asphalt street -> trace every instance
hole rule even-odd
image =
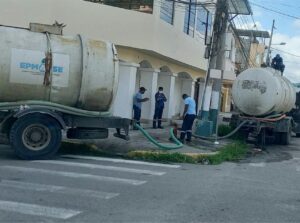
[[[0,146],[0,222],[125,222],[250,222],[266,222],[271,223],[300,222],[300,139],[293,138],[293,144],[288,147],[269,147],[267,151],[238,163],[226,163],[216,166],[178,164],[168,165],[153,163],[135,162],[112,158],[114,159],[73,156],[60,156],[53,160],[39,161],[26,161],[18,160],[7,146]]]

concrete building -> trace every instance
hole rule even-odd
[[[114,106],[114,115],[130,118],[132,117],[132,100],[133,96],[140,86],[147,87],[146,96],[151,100],[143,105],[142,120],[152,120],[155,105],[154,96],[159,86],[163,86],[168,100],[164,114],[164,119],[171,120],[183,113],[182,93],[186,93],[196,98],[199,107],[203,93],[203,83],[207,68],[207,61],[204,57],[205,49],[205,41],[211,37],[214,9],[209,7],[213,1],[202,1],[209,5],[205,8],[197,4],[191,5],[168,0],[138,1],[81,0],[2,0],[0,11],[0,24],[10,26],[23,27],[27,28],[31,22],[47,24],[52,24],[56,21],[66,24],[63,35],[72,35],[81,34],[90,38],[106,40],[112,42],[116,45],[120,61],[119,74],[119,87]],[[233,79],[232,74],[224,78]],[[228,71],[233,71],[231,66]],[[235,54],[231,52],[230,57]]]
[[[238,35],[240,40],[236,40],[236,59],[237,57],[236,64],[236,69],[237,73],[239,73],[248,68],[253,67],[261,67],[261,66],[265,61],[265,54],[267,47],[265,43],[265,39],[270,37],[269,33],[267,31],[247,30],[242,30],[240,29],[236,31]]]
[[[163,118],[170,119],[182,112],[180,94],[185,93],[194,96],[194,88],[197,78],[203,78],[208,64],[203,57],[205,47],[204,40],[206,29],[203,29],[203,23],[210,22],[209,29],[211,28],[211,14],[203,8],[199,10],[196,6],[188,23],[184,4],[178,5],[174,1],[171,5],[169,1],[154,1],[152,7],[152,13],[143,13],[138,10],[148,7],[130,8],[120,3],[119,7],[104,5],[81,0],[28,0],[24,1],[12,0],[3,0],[0,12],[0,23],[4,25],[22,27],[28,27],[30,22],[35,22],[47,24],[51,24],[58,21],[67,25],[64,30],[64,35],[75,35],[79,33],[91,38],[107,40],[116,44],[120,61],[120,70],[119,89],[115,101],[114,114],[125,117],[131,118],[132,104],[132,97],[140,86],[145,86],[148,90],[145,96],[151,98],[150,102],[144,104],[142,118],[151,121],[154,110],[154,95],[159,85],[164,87],[168,101]],[[200,20],[205,17],[205,21]],[[189,28],[185,25],[189,23]]]

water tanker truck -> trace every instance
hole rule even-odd
[[[0,26],[0,131],[3,135],[7,135],[10,143],[16,154],[23,159],[40,159],[49,158],[55,154],[60,146],[63,129],[66,133],[66,137],[72,139],[99,139],[108,138],[108,128],[116,129],[115,136],[128,140],[130,120],[111,116],[111,109],[114,97],[116,93],[118,81],[118,61],[116,49],[113,44],[103,41],[88,39],[81,35],[71,36],[56,35],[47,30],[39,29],[35,31],[28,29]]]
[[[256,138],[258,143],[263,146],[266,142],[270,142],[278,144],[286,145],[290,143],[291,133],[296,124],[289,112],[295,108],[296,96],[296,92],[293,86],[289,80],[281,75],[281,73],[271,68],[252,68],[244,71],[237,77],[233,84],[232,93],[233,101],[236,108],[237,108],[238,114],[233,115],[231,123],[235,126],[237,126],[244,123],[240,131],[247,137],[250,135]]]

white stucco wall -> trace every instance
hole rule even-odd
[[[134,96],[136,89],[136,77],[137,69],[140,65],[130,63],[120,62],[119,65],[119,73],[118,88],[113,107],[113,114],[114,116],[118,116],[123,118],[127,118],[132,119],[133,97]]]

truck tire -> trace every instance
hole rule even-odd
[[[300,133],[296,133],[296,137],[299,138],[300,137]]]
[[[12,126],[10,132],[10,143],[14,150],[17,156],[23,159],[29,160],[38,159],[47,159],[52,157],[56,153],[60,146],[62,136],[61,132],[61,128],[57,121],[51,117],[46,115],[40,114],[31,114],[20,118],[15,121]]]

